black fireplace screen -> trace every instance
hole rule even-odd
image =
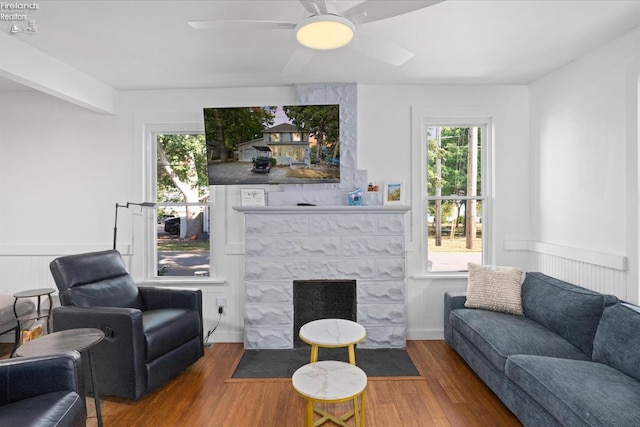
[[[305,345],[298,336],[299,329],[305,324],[314,320],[328,318],[337,318],[356,321],[356,306],[357,302],[356,295],[356,280],[294,280],[293,285],[294,320],[294,347],[299,347]]]

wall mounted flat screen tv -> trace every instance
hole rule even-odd
[[[281,184],[340,183],[340,127],[339,104],[325,105],[265,106],[218,108],[203,108],[207,149],[209,185]]]

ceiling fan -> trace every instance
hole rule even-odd
[[[297,38],[301,45],[291,56],[283,70],[283,74],[293,74],[302,70],[312,58],[316,50],[329,50],[348,45],[350,48],[382,62],[397,66],[402,65],[414,56],[413,52],[395,43],[360,29],[365,24],[397,16],[431,6],[445,0],[411,0],[363,1],[343,11],[339,11],[337,7],[339,2],[335,0],[299,0],[309,16],[299,22],[291,22],[264,20],[199,20],[187,22],[191,27],[198,30],[219,29],[272,29],[295,30]]]

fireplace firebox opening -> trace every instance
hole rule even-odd
[[[299,338],[299,331],[302,326],[310,321],[327,318],[337,318],[356,321],[357,308],[356,287],[356,280],[293,280],[294,322],[294,348],[308,345]]]

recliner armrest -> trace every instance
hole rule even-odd
[[[170,288],[160,287],[152,287],[140,286],[139,290],[143,300],[148,310],[153,310],[165,308],[183,308],[196,310],[202,318],[202,291],[198,289]]]
[[[142,321],[142,312],[138,309],[114,307],[90,307],[60,306],[54,308],[52,312],[53,326],[53,330],[56,331],[78,328],[96,328],[103,331],[107,340],[114,338],[117,334],[119,341],[128,343],[137,342],[144,344]]]
[[[194,289],[155,287],[151,287],[139,286],[140,294],[147,307],[148,310],[154,310],[166,308],[176,308],[189,309],[197,311],[200,323],[200,343],[201,353],[204,354],[203,318],[202,305],[202,291],[198,289]]]
[[[77,351],[51,355],[14,358],[0,361],[0,404],[5,404],[56,391],[73,391],[81,396],[85,395],[81,356]]]
[[[142,317],[142,312],[138,309],[114,307],[90,307],[60,306],[53,309],[53,327],[54,331],[78,328],[94,328],[101,329],[105,334],[105,338],[92,349],[92,359],[95,367],[98,380],[103,383],[110,384],[117,381],[116,377],[129,378],[131,383],[135,385],[136,391],[128,395],[116,386],[117,390],[115,394],[131,398],[142,395],[146,385],[146,372],[145,368],[146,346]],[[114,370],[117,366],[118,375],[112,377]]]
[[[65,306],[59,306],[52,309],[53,325],[54,331],[76,328],[93,328],[102,329],[105,325],[123,330],[142,330],[142,312],[138,309],[114,307],[87,307]]]

